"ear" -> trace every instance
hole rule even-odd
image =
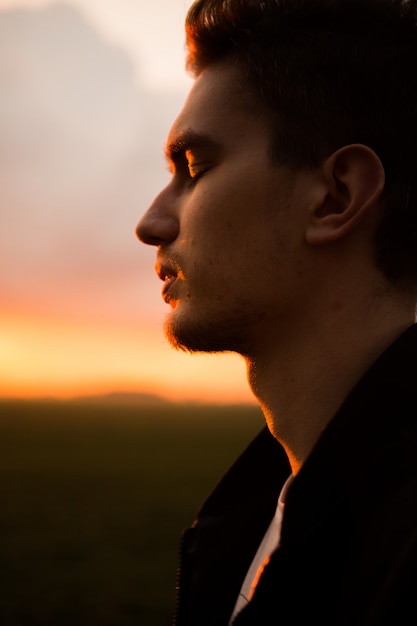
[[[370,211],[380,197],[384,187],[385,177],[384,169],[379,158],[373,150],[363,144],[353,144],[342,147],[326,159],[321,169],[321,189],[310,209],[305,237],[307,242],[311,245],[320,245],[330,243],[345,237],[350,234]]]

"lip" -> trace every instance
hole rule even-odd
[[[162,290],[162,296],[166,303],[170,303],[172,299],[173,299],[171,294],[169,293],[173,285],[177,280],[177,276],[165,276],[164,283]]]
[[[170,264],[157,260],[155,266],[155,270],[159,278],[164,282],[174,277],[176,278],[178,274],[178,270],[171,264]]]
[[[164,283],[162,290],[162,296],[166,303],[170,303],[173,299],[172,294],[169,293],[173,285],[177,280],[178,276],[178,270],[171,264],[165,262],[157,261],[155,266],[156,272],[158,276]]]

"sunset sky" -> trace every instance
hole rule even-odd
[[[65,397],[106,392],[150,392],[181,400],[252,401],[242,359],[231,355],[186,355],[170,349],[161,329],[167,308],[161,298],[161,284],[153,270],[155,251],[137,242],[133,233],[138,219],[168,178],[162,152],[165,136],[192,82],[185,72],[183,22],[190,0],[0,0],[0,206],[2,226],[0,232],[0,397]]]

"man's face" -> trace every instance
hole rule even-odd
[[[277,331],[285,335],[287,325],[293,323],[295,310],[302,308],[303,275],[304,219],[301,173],[274,163],[270,155],[271,135],[262,107],[250,102],[248,94],[242,96],[238,72],[228,63],[207,68],[197,79],[183,109],[170,131],[167,143],[167,155],[172,171],[171,181],[154,201],[138,225],[137,234],[143,242],[158,246],[156,269],[164,283],[163,296],[170,308],[166,323],[166,334],[174,346],[193,351],[235,351],[249,356],[273,340]]]

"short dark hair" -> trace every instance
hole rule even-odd
[[[316,167],[337,148],[354,143],[366,144],[377,153],[384,166],[386,178],[383,213],[376,237],[376,262],[388,279],[395,283],[417,286],[417,0],[196,0],[189,10],[186,23],[188,57],[187,66],[197,76],[205,67],[230,58],[241,72],[248,85],[266,106],[272,124],[273,150],[278,161],[296,167]]]

